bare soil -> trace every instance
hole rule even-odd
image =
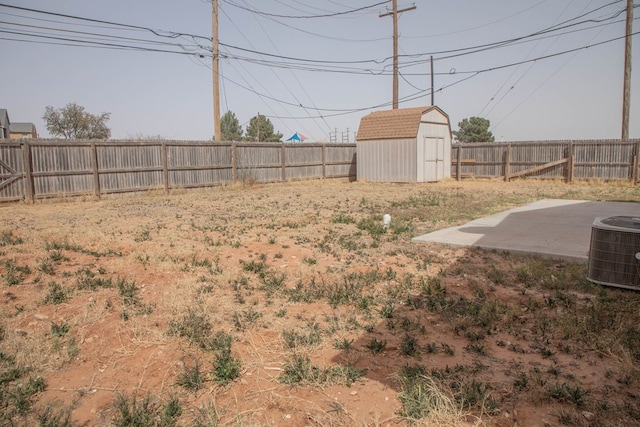
[[[171,421],[150,421],[148,425],[187,425],[358,426],[435,425],[555,426],[560,425],[640,425],[640,342],[638,293],[598,287],[585,280],[585,265],[471,248],[411,243],[411,237],[544,198],[562,198],[640,202],[640,188],[625,185],[522,181],[471,181],[408,185],[336,181],[295,182],[269,185],[246,184],[166,195],[153,193],[110,199],[74,198],[0,206],[0,357],[2,425],[36,425],[48,408],[59,414],[69,413],[72,425],[91,426],[125,425],[117,398],[164,407],[172,397],[179,401],[180,415]],[[222,352],[193,338],[195,329],[210,339],[220,332],[232,338],[230,360],[240,361],[239,375],[225,383],[213,369]],[[32,378],[42,378],[47,385],[30,396],[24,411],[15,397]],[[433,380],[443,402],[433,398],[437,393],[413,390],[407,378],[412,371],[417,381]],[[178,383],[197,365],[203,377],[200,388],[193,391]],[[411,412],[411,402],[431,408],[423,412]],[[306,377],[291,378],[306,366],[295,361],[309,363]],[[391,226],[382,228],[382,214],[391,214]]]

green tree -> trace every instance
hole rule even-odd
[[[51,106],[46,106],[43,118],[46,123],[46,127],[50,135],[63,137],[67,139],[108,139],[112,133],[106,123],[110,118],[110,113],[103,113],[96,115],[86,112],[85,108],[75,103],[69,103],[64,108],[56,109]]]
[[[469,118],[466,118],[458,123],[459,131],[452,131],[452,133],[455,137],[456,141],[464,143],[471,142],[494,142],[495,138],[490,130],[490,121],[487,119],[479,117],[473,117]]]
[[[238,119],[235,114],[231,111],[227,111],[221,118],[220,127],[221,125],[221,136],[223,141],[238,141],[242,140],[243,131]]]
[[[245,136],[245,140],[250,141],[279,142],[280,142],[283,136],[281,133],[274,133],[274,129],[273,125],[269,119],[262,115],[257,115],[251,119],[246,129]]]

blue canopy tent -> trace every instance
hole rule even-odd
[[[285,141],[289,141],[296,142],[301,142],[307,139],[307,137],[297,132],[295,132],[290,138]]]

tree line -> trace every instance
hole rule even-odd
[[[110,139],[111,131],[107,124],[111,114],[109,113],[93,114],[86,111],[84,107],[74,103],[70,103],[60,109],[48,105],[43,116],[49,134],[53,137],[59,137],[67,139]],[[282,140],[283,134],[274,130],[274,126],[268,118],[259,114],[251,119],[244,131],[236,116],[231,110],[221,116],[221,136],[223,141],[245,141],[278,142]]]
[[[249,141],[272,142],[281,142],[284,134],[274,131],[274,126],[268,118],[259,114],[251,118],[244,132],[235,114],[231,111],[227,111],[221,118],[221,136],[223,141]]]
[[[51,136],[69,139],[108,139],[112,133],[107,124],[111,113],[92,114],[86,111],[85,108],[74,103],[69,103],[65,107],[57,109],[51,106],[47,106],[43,117],[47,129]],[[281,142],[283,134],[274,130],[274,126],[266,116],[259,114],[250,119],[244,130],[240,124],[235,114],[231,111],[227,111],[221,118],[221,141],[244,141]],[[457,142],[465,143],[472,142],[494,142],[495,138],[490,130],[490,120],[479,117],[464,118],[458,124],[459,130],[452,132]]]

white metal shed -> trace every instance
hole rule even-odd
[[[356,138],[357,179],[362,180],[382,182],[435,182],[451,176],[451,145],[452,141],[449,116],[436,106],[420,107],[380,111],[374,112],[362,118]]]

